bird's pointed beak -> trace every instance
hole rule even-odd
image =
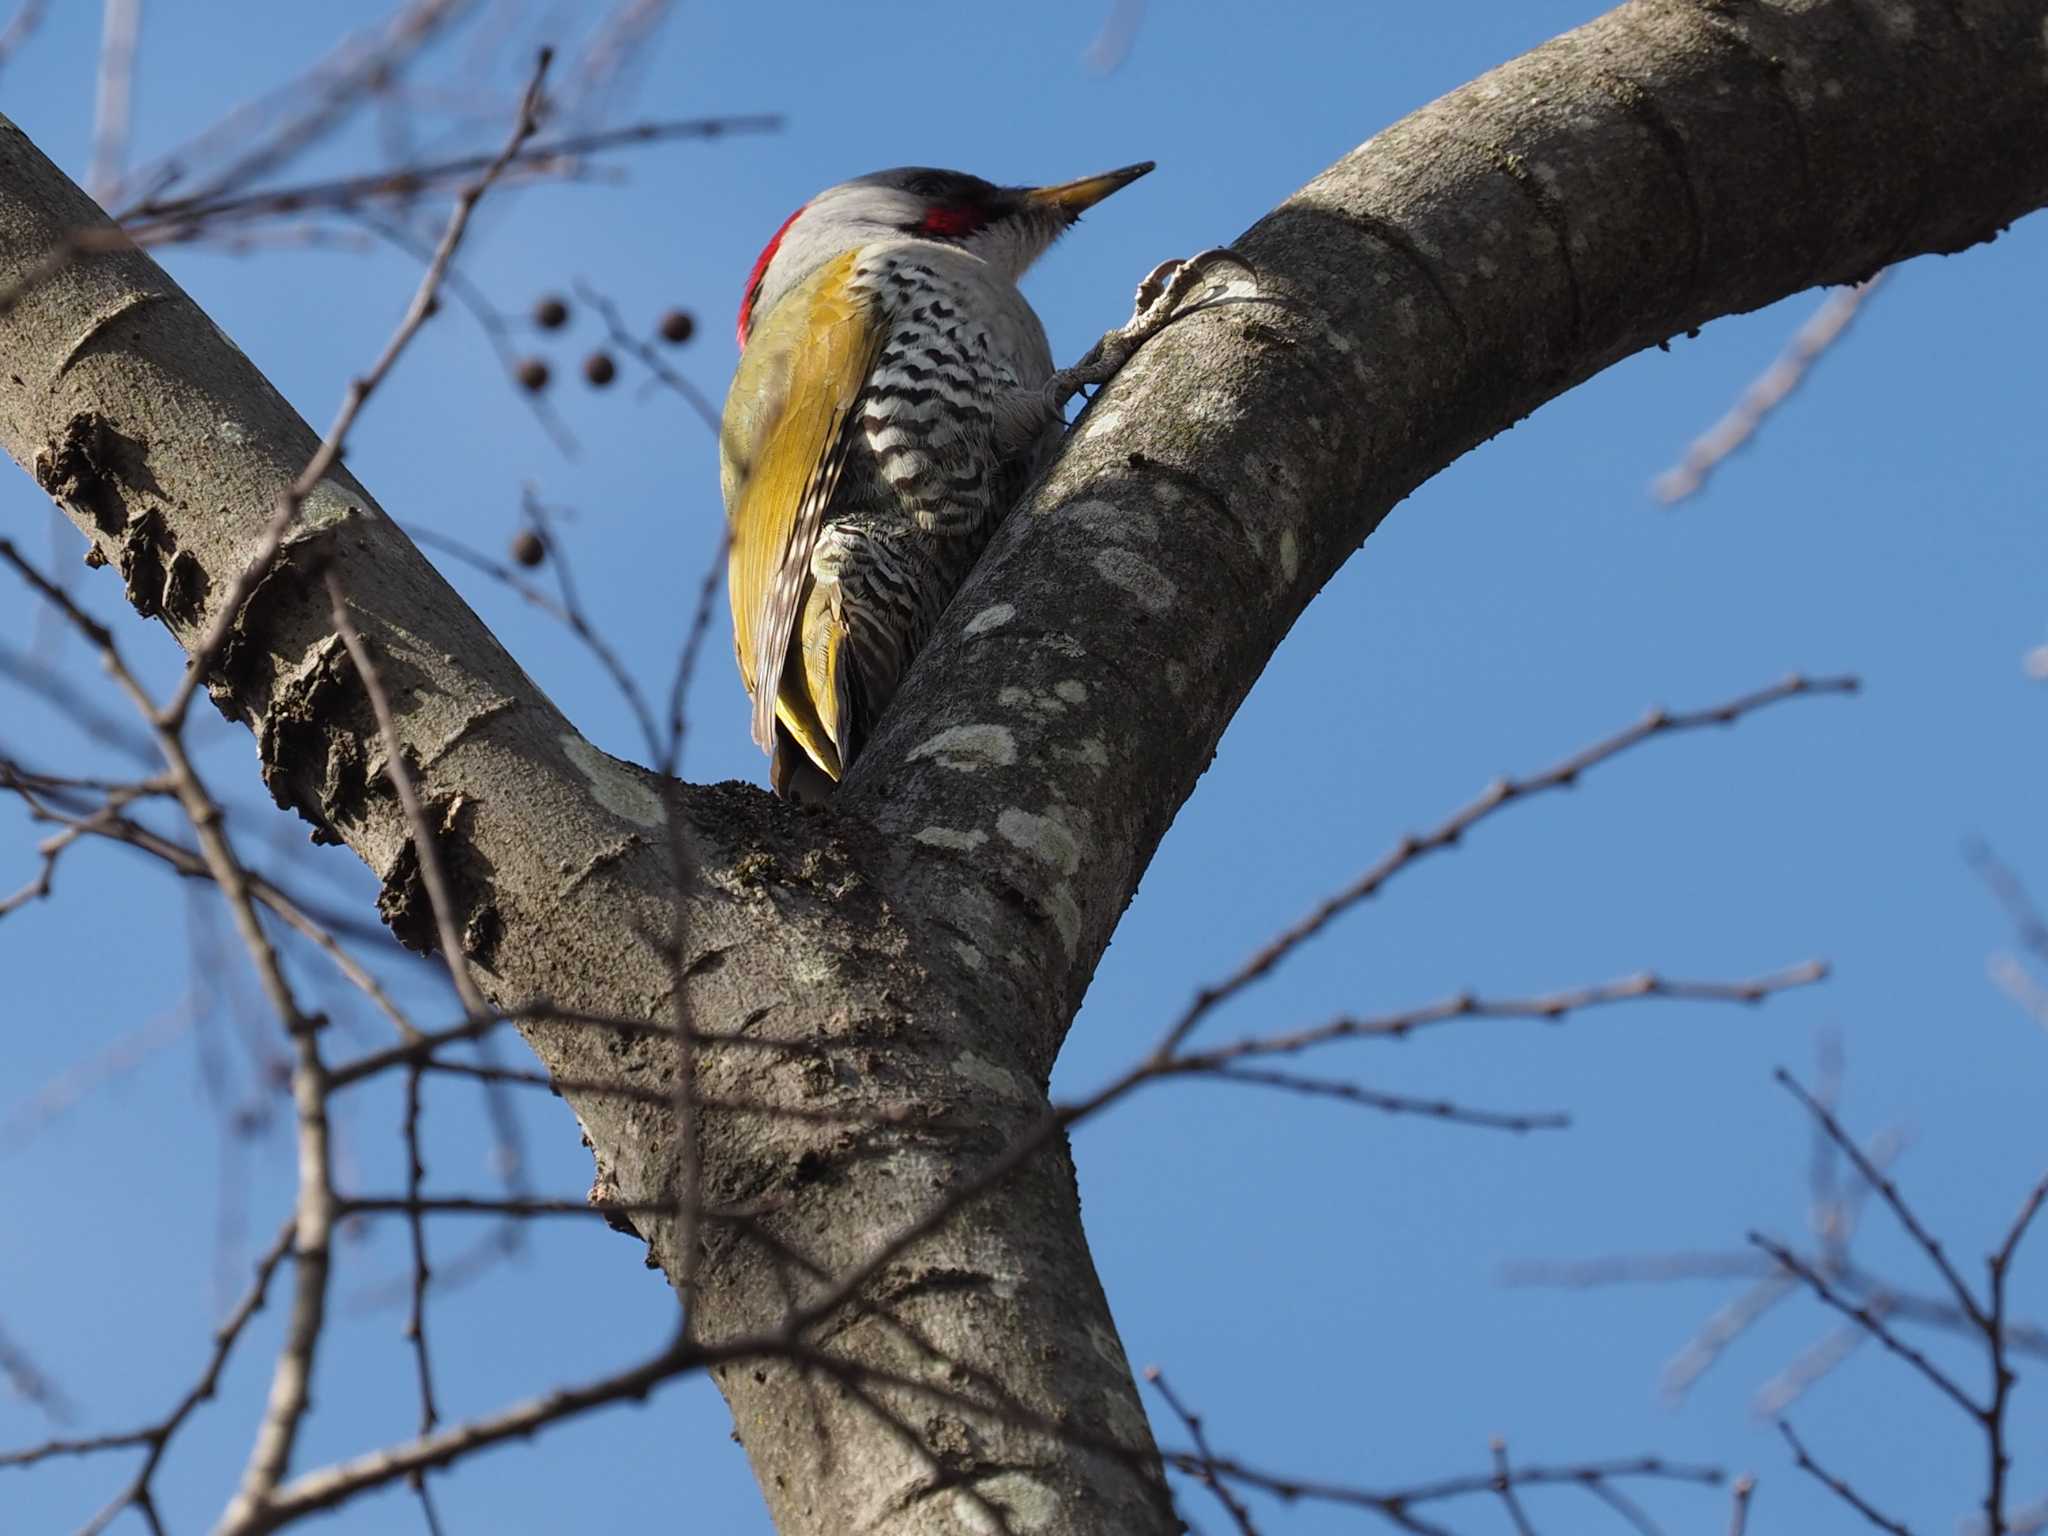
[[[1056,210],[1070,220],[1078,217],[1081,213],[1154,169],[1155,163],[1149,161],[1056,185],[1027,189],[1022,196],[1028,205]]]

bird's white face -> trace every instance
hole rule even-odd
[[[763,251],[748,281],[739,327],[742,346],[753,321],[817,267],[847,250],[885,241],[924,240],[952,245],[984,260],[1007,281],[1014,282],[1091,204],[1152,168],[1148,164],[1047,188],[1002,187],[963,173],[916,167],[879,172],[826,189],[791,217]]]

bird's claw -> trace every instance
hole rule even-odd
[[[1255,279],[1255,271],[1246,259],[1229,247],[1211,247],[1188,258],[1176,258],[1160,263],[1143,279],[1136,290],[1132,319],[1126,329],[1144,323],[1158,310],[1168,319],[1176,313],[1194,287],[1217,266],[1233,266]],[[1165,319],[1159,319],[1154,326],[1165,324]]]
[[[1085,388],[1105,385],[1128,361],[1133,354],[1177,316],[1193,292],[1216,266],[1233,266],[1252,276],[1256,275],[1248,260],[1226,247],[1212,247],[1190,257],[1162,261],[1142,279],[1136,291],[1131,319],[1123,326],[1104,335],[1074,366],[1055,372],[1045,387],[1045,398],[1054,415],[1063,418],[1067,403]]]

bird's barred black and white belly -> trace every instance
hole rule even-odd
[[[854,277],[857,285],[870,286],[887,319],[887,335],[852,416],[849,457],[827,521],[849,516],[923,534],[930,542],[930,555],[942,566],[971,564],[996,522],[1021,491],[1030,465],[1001,459],[996,445],[995,400],[1043,381],[1025,376],[1036,371],[990,311],[986,296],[965,292],[960,278],[908,255],[878,256]]]
[[[822,597],[840,615],[854,666],[844,671],[854,741],[865,736],[942,612],[1039,464],[1039,443],[1004,454],[998,446],[997,400],[1042,385],[1051,370],[1041,329],[1013,287],[995,298],[984,276],[901,250],[874,254],[857,266],[852,282],[870,292],[888,327],[873,366],[850,414],[841,447],[846,455],[809,565]]]

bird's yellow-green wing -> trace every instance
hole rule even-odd
[[[850,287],[858,252],[849,251],[819,269],[776,305],[752,330],[728,399],[721,436],[723,481],[730,533],[729,587],[739,665],[754,702],[753,736],[763,750],[772,750],[777,712],[808,754],[836,778],[837,755],[814,704],[805,697],[779,697],[789,650],[810,583],[810,563],[825,511],[845,460],[850,416],[885,336],[882,316],[871,300]]]

